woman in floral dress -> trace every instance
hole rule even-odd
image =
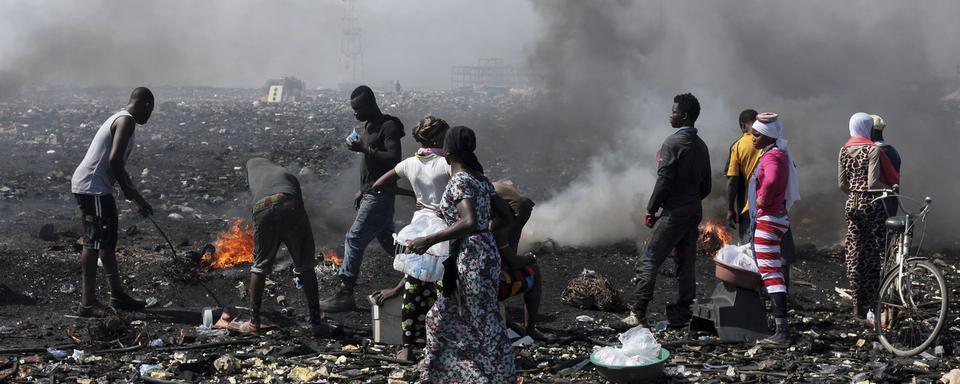
[[[459,126],[450,129],[444,141],[444,156],[451,166],[452,177],[443,195],[441,205],[442,216],[450,226],[446,229],[431,236],[415,239],[409,247],[415,252],[423,252],[438,241],[453,240],[451,256],[445,264],[444,293],[427,315],[426,355],[421,364],[421,380],[426,383],[516,383],[516,378],[513,355],[497,305],[497,287],[501,264],[494,237],[489,230],[493,208],[498,212],[497,217],[510,217],[508,208],[501,199],[493,199],[495,193],[493,185],[483,174],[483,169],[475,155],[476,141],[474,132],[466,127]]]

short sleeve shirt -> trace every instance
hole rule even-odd
[[[726,176],[730,177],[741,176],[743,185],[745,191],[749,188],[750,179],[759,161],[762,151],[753,147],[752,136],[750,133],[744,133],[742,137],[735,142],[731,147],[729,161],[726,173]],[[743,208],[742,212],[747,212],[749,208],[748,204]]]
[[[435,155],[409,157],[397,164],[393,170],[402,178],[406,178],[410,183],[418,201],[426,207],[432,210],[439,208],[444,191],[451,177],[451,170],[450,166],[443,157]]]

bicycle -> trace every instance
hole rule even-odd
[[[905,208],[897,184],[890,189],[880,189],[867,191],[883,193],[875,201],[896,197],[899,208],[905,215],[888,218],[886,222],[888,243],[884,261],[884,272],[874,313],[873,325],[884,348],[900,357],[914,356],[929,348],[939,335],[945,325],[949,298],[945,280],[939,268],[919,253],[923,237],[917,247],[915,254],[911,255],[914,230],[917,222],[923,222],[930,211],[931,198],[926,196],[924,206],[917,212],[911,212]]]

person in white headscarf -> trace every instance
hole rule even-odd
[[[867,311],[875,304],[881,277],[881,266],[885,243],[885,233],[884,222],[888,216],[883,201],[876,199],[880,194],[869,190],[889,188],[899,182],[899,173],[884,152],[870,137],[874,124],[874,119],[867,113],[856,113],[849,120],[850,138],[840,150],[838,158],[838,183],[841,190],[848,195],[844,211],[848,230],[845,240],[846,252],[845,257],[848,280],[853,293],[854,308],[853,313],[855,319],[866,319]]]
[[[783,240],[790,231],[788,209],[800,198],[797,172],[789,152],[788,143],[783,134],[783,129],[778,120],[778,114],[765,112],[758,115],[752,127],[753,143],[755,148],[762,151],[758,164],[751,178],[749,198],[751,218],[754,224],[753,239],[754,252],[764,285],[772,300],[772,310],[776,324],[775,333],[759,343],[775,347],[787,347],[790,343],[789,327],[787,313],[787,276],[784,272],[785,261],[782,256]],[[789,245],[792,254],[792,236]]]

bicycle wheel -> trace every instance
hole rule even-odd
[[[948,304],[948,293],[945,281],[939,269],[930,262],[924,260],[906,261],[902,275],[895,269],[886,275],[882,283],[875,312],[875,329],[878,334],[880,342],[886,349],[898,356],[907,357],[921,353],[933,343],[945,324]]]

